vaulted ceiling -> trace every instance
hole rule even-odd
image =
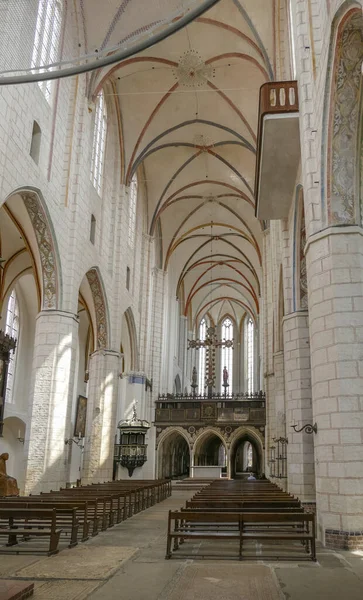
[[[216,6],[181,31],[146,51],[106,70],[97,72],[91,77],[94,94],[108,81],[112,83],[117,99],[122,127],[126,185],[137,169],[145,178],[148,202],[148,228],[151,235],[157,235],[160,219],[163,251],[163,267],[168,270],[177,297],[184,296],[184,311],[198,321],[207,311],[216,322],[227,312],[239,322],[246,312],[255,316],[259,313],[259,301],[261,282],[262,228],[255,216],[254,184],[256,156],[259,87],[274,77],[274,2],[265,0],[221,0]]]

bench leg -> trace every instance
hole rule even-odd
[[[171,557],[171,538],[169,534],[167,536],[167,543],[166,554],[165,558],[168,559],[172,558]]]
[[[99,517],[94,517],[93,523],[93,527],[92,536],[93,537],[97,535],[98,535]]]
[[[313,561],[315,562],[317,561],[316,554],[316,542],[314,536],[311,541],[311,556]]]
[[[83,525],[83,532],[81,540],[83,542],[88,540],[89,538],[89,523],[85,518]]]
[[[76,546],[77,544],[78,546],[78,531],[79,527],[80,526],[76,525],[72,527],[71,534],[71,538],[70,543],[68,547],[71,548]]]
[[[6,545],[7,546],[12,546],[18,544],[17,537],[16,533],[10,533],[8,537],[8,541]]]
[[[51,533],[50,540],[48,555],[49,556],[56,554],[59,552],[58,546],[60,537],[60,532],[56,533]]]

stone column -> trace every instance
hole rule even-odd
[[[113,455],[117,422],[116,421],[119,375],[121,366],[120,361],[120,353],[115,351],[102,349],[93,353],[90,359],[89,372],[89,390],[87,412],[86,433],[82,479],[82,484],[112,480],[113,466]]]
[[[343,548],[363,546],[363,345],[363,243],[362,228],[355,226],[338,226],[329,228],[310,237],[306,246],[307,270],[309,298],[309,315],[312,381],[313,418],[319,428],[315,438],[316,490],[319,534],[328,547]]]
[[[72,313],[55,310],[41,311],[36,319],[35,341],[32,376],[30,386],[28,427],[26,431],[25,450],[26,459],[25,494],[58,489],[66,484],[68,465],[65,440],[73,434],[69,429],[73,396],[78,336],[78,316]]]
[[[288,491],[299,497],[301,501],[306,503],[315,502],[314,448],[314,435],[303,432],[297,433],[291,428],[291,424],[297,424],[299,429],[304,425],[313,422],[311,391],[311,378],[308,310],[291,313],[283,318],[284,352],[285,388],[286,416],[286,428],[288,440],[287,453]]]

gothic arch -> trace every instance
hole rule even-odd
[[[131,351],[131,370],[138,371],[140,367],[139,362],[139,351],[138,346],[136,326],[132,309],[129,307],[124,314],[128,329],[130,339]]]
[[[325,93],[322,148],[322,206],[328,225],[346,225],[360,223],[359,207],[359,168],[361,145],[358,141],[361,135],[361,68],[363,57],[363,24],[362,7],[355,2],[345,1],[336,13],[332,26]]]
[[[171,459],[170,452],[171,448],[173,448],[173,439],[174,437],[174,442],[184,456],[184,463],[187,463],[188,467],[187,471],[189,472],[191,450],[190,439],[189,439],[186,431],[181,427],[167,427],[160,435],[156,442],[156,453],[157,477],[164,477],[165,473],[165,467],[167,471],[169,467],[165,464],[168,460],[169,464]],[[164,455],[165,443],[168,456]],[[173,469],[170,469],[168,476],[172,474]],[[180,441],[182,442],[180,447]]]
[[[218,428],[214,427],[206,427],[202,432],[198,434],[194,441],[193,445],[194,453],[196,452],[201,443],[204,439],[205,438],[211,435],[219,437],[221,441],[225,447],[227,453],[227,446],[226,441],[223,436],[221,432]]]
[[[7,196],[5,202],[12,213],[10,200],[17,195],[21,198],[31,223],[36,241],[38,263],[37,268],[39,272],[39,279],[41,282],[41,307],[43,310],[54,309],[60,309],[62,306],[62,288],[61,265],[56,237],[48,209],[45,201],[39,189],[30,186],[16,189]],[[12,218],[14,222],[17,220],[12,214]]]
[[[107,348],[109,344],[108,312],[104,288],[100,274],[97,267],[93,267],[85,274],[88,281],[92,295],[95,313],[96,328],[96,350]]]
[[[230,440],[230,456],[232,460],[237,448],[239,443],[244,439],[251,442],[254,446],[258,454],[259,462],[259,474],[264,473],[264,439],[260,431],[253,427],[245,426],[241,426],[234,431],[231,435]]]

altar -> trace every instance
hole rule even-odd
[[[191,467],[191,478],[196,478],[201,479],[205,478],[210,479],[216,478],[215,479],[221,478],[222,468],[224,467],[216,465],[210,466],[195,466]]]

